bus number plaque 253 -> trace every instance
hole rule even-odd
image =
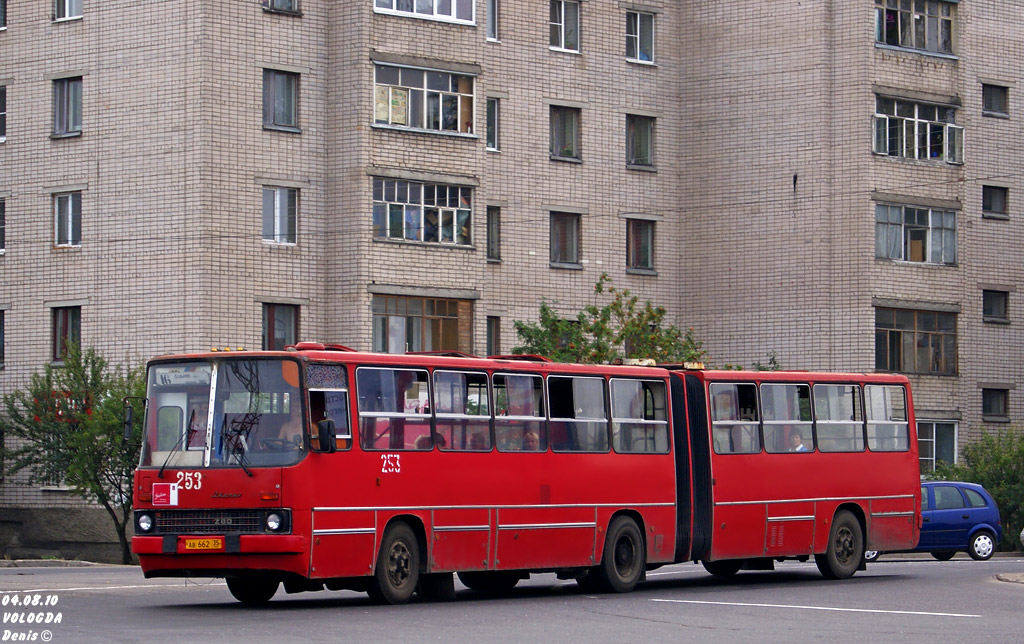
[[[400,454],[396,453],[385,453],[381,455],[382,466],[381,473],[400,473]]]

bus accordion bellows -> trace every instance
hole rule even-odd
[[[352,589],[386,603],[404,603],[413,595],[454,597],[454,572],[466,587],[481,591],[508,590],[532,573],[553,572],[589,590],[628,592],[654,567],[685,561],[700,562],[712,575],[771,569],[776,561],[814,559],[823,576],[841,580],[864,568],[864,550],[906,550],[917,544],[920,526],[918,450],[909,382],[902,375],[693,370],[650,366],[589,365],[432,354],[373,354],[306,342],[284,351],[242,351],[160,357],[149,362],[141,457],[134,479],[134,536],[131,543],[146,577],[224,577],[234,598],[251,605],[266,602],[283,586],[286,592]]]

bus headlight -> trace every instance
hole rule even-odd
[[[280,515],[276,513],[269,513],[266,518],[266,526],[269,531],[273,532],[277,532],[281,528],[282,524],[282,519]]]
[[[153,527],[153,520],[152,516],[148,514],[142,513],[137,518],[137,526],[140,532],[150,532]]]

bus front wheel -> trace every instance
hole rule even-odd
[[[608,530],[601,564],[594,569],[595,580],[600,589],[609,592],[629,592],[635,587],[644,573],[646,558],[643,538],[639,528],[633,519],[626,516],[619,516],[612,521]]]
[[[859,522],[853,514],[843,509],[835,515],[830,532],[827,553],[815,555],[815,562],[822,575],[828,579],[846,579],[852,577],[858,568],[864,555],[864,544],[863,533]]]
[[[385,531],[378,556],[373,580],[368,591],[372,599],[381,603],[397,604],[406,603],[416,589],[419,578],[420,558],[418,542],[411,528],[405,523],[398,522],[392,525]]]
[[[275,595],[280,581],[268,579],[237,577],[226,579],[227,586],[232,596],[237,600],[246,605],[259,605],[267,602]]]

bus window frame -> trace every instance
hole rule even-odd
[[[903,384],[883,383],[866,383],[862,386],[864,401],[864,414],[867,433],[866,442],[867,449],[874,452],[905,452],[910,450],[910,432],[909,409],[907,389]],[[904,418],[902,422],[885,419],[873,421],[871,414],[872,410],[868,403],[868,387],[887,389],[899,388],[902,394]],[[872,439],[871,428],[872,424],[884,426],[903,427],[904,433],[903,437],[895,436],[898,442],[901,437],[904,442],[902,448],[890,449],[884,449],[880,447],[872,447]],[[891,412],[894,408],[886,404],[886,411]],[[875,441],[880,440],[876,437]]]
[[[763,415],[760,396],[759,381],[755,380],[743,381],[711,381],[707,383],[707,410],[710,434],[709,438],[711,447],[716,455],[744,455],[757,454],[764,451],[764,444],[762,426]],[[741,386],[743,385],[753,387],[755,399],[756,420],[743,420],[739,400],[734,401],[737,420],[716,421],[714,413],[714,398],[716,394],[712,393],[712,388],[718,386]],[[751,435],[757,438],[758,444],[756,449],[744,450],[719,450],[719,444],[715,435],[715,426],[731,423],[730,432],[737,428],[741,430],[747,428],[755,430]]]
[[[672,433],[669,429],[669,419],[671,412],[669,399],[670,395],[668,382],[662,380],[650,378],[633,378],[618,376],[610,376],[608,380],[608,399],[610,423],[612,436],[610,446],[612,451],[622,454],[666,454],[671,452],[672,446]],[[644,383],[660,385],[664,404],[664,413],[666,417],[662,420],[645,418],[644,410],[641,408],[640,418],[624,416],[619,417],[615,415],[616,408],[612,385],[617,382],[629,382],[638,383],[641,388],[641,407],[645,409]],[[664,451],[658,450],[622,450],[615,447],[617,439],[621,434],[616,431],[616,424],[625,424],[647,426],[657,428],[662,427],[666,436],[666,447]],[[657,445],[657,438],[655,434],[655,442]]]
[[[596,454],[609,453],[611,449],[611,438],[610,393],[608,387],[608,380],[604,375],[551,373],[544,380],[544,395],[546,399],[546,406],[548,425],[548,442],[552,452],[563,453],[579,453]],[[566,418],[552,416],[550,384],[552,378],[569,380],[573,383],[577,380],[595,380],[601,382],[603,418],[579,417]],[[555,448],[555,442],[551,436],[553,423],[565,423],[569,425],[578,425],[603,422],[605,442],[603,450],[592,450],[565,448]],[[576,409],[575,390],[574,384],[569,384],[573,389],[573,408]]]
[[[495,371],[491,373],[493,430],[494,446],[497,451],[505,453],[526,452],[548,452],[548,415],[546,395],[546,385],[543,374],[525,371]],[[528,416],[508,414],[500,415],[498,411],[497,388],[494,382],[498,376],[503,377],[526,377],[534,379],[540,379],[540,415]],[[502,447],[503,436],[499,438],[499,423],[507,422],[540,423],[539,439],[540,448],[536,450],[525,450],[521,448]],[[504,388],[506,392],[506,410],[511,410],[507,395],[507,383]],[[525,428],[519,438],[520,442],[527,432]]]
[[[774,454],[782,454],[786,453],[801,454],[816,452],[817,440],[813,404],[813,384],[808,381],[758,381],[758,400],[762,429],[762,448],[765,453]],[[807,422],[798,419],[774,420],[768,420],[765,413],[763,387],[806,387],[810,418]],[[775,426],[790,426],[791,428],[802,429],[806,426],[806,433],[800,434],[804,439],[805,451],[795,451],[789,448],[788,443],[790,434],[785,435],[786,449],[780,451],[768,449],[767,430],[768,425]]]
[[[828,382],[812,382],[812,414],[814,421],[814,428],[818,451],[825,453],[861,453],[867,450],[866,419],[866,411],[862,384],[857,382]],[[861,443],[859,449],[846,450],[828,449],[822,447],[823,439],[821,432],[822,425],[849,425],[857,421],[835,420],[828,420],[822,421],[818,416],[817,398],[816,391],[817,387],[853,387],[856,391],[861,417],[859,422]],[[830,435],[827,439],[834,439]]]
[[[444,367],[431,370],[430,408],[433,413],[433,441],[440,451],[463,452],[474,452],[481,453],[493,451],[495,444],[494,417],[494,398],[491,375],[485,370],[460,369]],[[458,414],[438,411],[437,383],[435,378],[438,373],[470,374],[483,377],[486,384],[485,390],[487,397],[487,414]],[[459,448],[439,442],[439,437],[444,440],[438,429],[440,422],[444,420],[461,420],[486,421],[487,425],[488,448],[483,449]]]
[[[356,415],[358,426],[358,441],[361,450],[370,452],[419,451],[428,451],[433,449],[433,437],[434,433],[432,383],[431,371],[427,367],[396,365],[374,365],[368,364],[355,366],[355,377]],[[410,372],[426,374],[425,382],[427,389],[427,405],[431,407],[427,413],[415,413],[370,411],[364,412],[362,408],[362,398],[360,394],[359,375],[363,370],[372,371]],[[429,430],[426,436],[431,436],[431,443],[429,447],[406,446],[406,442],[403,435],[403,445],[399,447],[392,446],[382,447],[376,447],[365,444],[362,425],[363,417],[378,419],[382,418],[421,421],[425,420]],[[392,424],[389,422],[389,443]]]

